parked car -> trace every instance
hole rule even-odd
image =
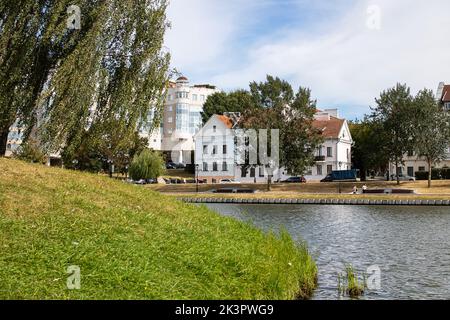
[[[333,171],[329,174],[323,179],[322,178],[321,182],[332,182],[336,181],[349,182],[356,182],[360,180],[359,177],[359,170],[339,170]]]
[[[237,184],[241,182],[236,181],[233,179],[222,179],[218,182],[221,184]]]
[[[177,163],[170,161],[166,164],[166,169],[182,169],[186,168],[186,164],[181,163]]]
[[[170,162],[166,164],[166,169],[175,169],[177,168],[175,164],[172,162]]]
[[[398,177],[400,181],[416,181],[416,179],[417,178],[406,175],[400,174],[399,177]],[[392,174],[391,177],[391,181],[395,181],[397,180],[397,176],[394,174]]]
[[[306,183],[306,181],[305,177],[301,176],[302,177],[291,177],[281,182],[284,183]]]

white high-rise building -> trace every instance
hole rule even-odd
[[[202,120],[201,113],[203,110],[203,106],[208,96],[218,91],[215,86],[206,84],[194,85],[190,85],[189,80],[183,76],[178,78],[175,82],[170,82],[167,91],[166,99],[160,128],[153,131],[149,138],[150,147],[154,149],[163,151],[166,155],[168,160],[178,163],[193,163],[192,154],[194,150],[194,142],[193,137],[202,128]]]

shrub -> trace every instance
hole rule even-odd
[[[450,178],[450,168],[443,168],[442,170],[441,168],[442,179],[446,179],[449,180]]]
[[[415,174],[416,180],[428,180],[428,171],[419,171],[415,172]]]
[[[147,149],[144,149],[139,155],[135,156],[130,166],[129,170],[130,176],[133,180],[150,179],[155,179],[160,176],[164,173],[164,162],[162,157],[158,152]]]
[[[445,179],[445,170],[449,170],[447,169],[440,169],[434,168],[436,169],[432,169],[432,180],[436,180]],[[428,180],[428,177],[429,171],[418,171],[420,172],[415,172],[416,181],[417,180]]]
[[[24,143],[13,153],[13,157],[17,159],[29,162],[34,163],[46,164],[47,160],[47,156],[45,154],[41,149],[37,141],[29,137],[29,140]]]

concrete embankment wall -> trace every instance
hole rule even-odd
[[[178,199],[188,203],[217,203],[240,204],[298,204],[321,205],[387,205],[410,206],[450,206],[450,200],[396,200],[376,199],[372,200],[364,199],[257,199],[221,198],[194,198],[185,197]]]

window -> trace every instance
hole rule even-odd
[[[218,146],[214,145],[212,150],[212,154],[215,155],[217,154],[217,147]]]
[[[218,169],[217,162],[213,162],[213,171],[218,171]]]
[[[171,105],[168,106],[168,111],[171,112],[173,111],[173,106]]]
[[[350,152],[349,151],[351,150],[347,149],[346,148],[346,153],[347,161],[351,160],[350,159]]]
[[[446,102],[444,105],[444,109],[448,111],[450,111],[450,102]]]
[[[168,117],[168,123],[173,123],[173,117]]]
[[[179,93],[178,91],[176,95],[178,99],[188,99],[188,92],[180,91]]]
[[[327,165],[327,174],[331,174],[333,170],[333,166],[331,165]]]
[[[264,177],[264,168],[265,167],[261,166],[259,168],[259,177]]]
[[[333,157],[332,147],[327,147],[327,157]]]
[[[222,167],[222,171],[228,171],[227,162],[223,162]]]
[[[200,99],[201,101],[205,101],[205,95],[200,95]]]
[[[306,171],[306,175],[312,175],[312,169],[310,168]]]
[[[322,175],[323,174],[322,171],[322,165],[317,165],[317,175]]]
[[[168,96],[168,100],[171,101],[173,100],[173,97],[170,93]]]
[[[215,134],[217,130],[217,126],[214,125],[213,127],[213,131]]]
[[[208,169],[208,164],[205,162],[203,162],[203,171],[206,171],[207,173]]]
[[[250,177],[254,178],[256,174],[256,170],[253,166],[250,170]]]
[[[197,101],[198,99],[198,95],[196,94],[192,94],[192,99],[193,101]]]
[[[414,175],[414,167],[408,167],[407,170],[407,175],[411,177],[415,176]]]
[[[413,157],[414,155],[414,151],[410,150],[409,150],[407,154],[408,157]]]
[[[207,145],[203,145],[203,154],[207,154],[208,146]]]
[[[223,145],[223,152],[221,153],[226,154],[227,154],[227,145]]]
[[[425,171],[425,167],[421,166],[419,168],[419,172],[424,172]]]

